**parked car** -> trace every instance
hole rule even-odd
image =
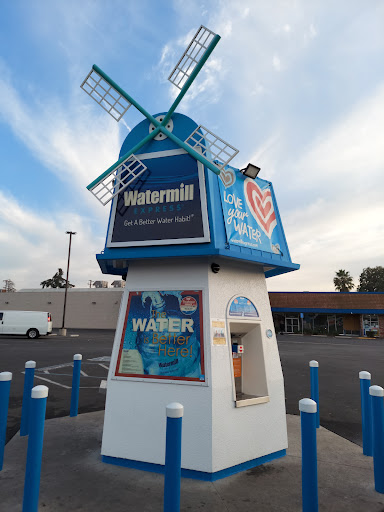
[[[0,311],[0,334],[15,335],[26,335],[29,339],[33,339],[37,338],[41,335],[46,335],[52,333],[52,318],[50,312],[30,311]]]

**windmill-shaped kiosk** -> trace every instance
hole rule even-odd
[[[81,87],[118,122],[132,104],[146,117],[125,138],[118,161],[87,187],[103,205],[112,202],[105,249],[96,257],[103,273],[121,275],[126,281],[115,337],[108,379],[102,453],[105,462],[152,471],[161,471],[164,464],[165,408],[170,401],[184,404],[182,459],[183,475],[208,480],[214,480],[284,455],[287,444],[283,379],[265,278],[298,269],[291,261],[271,183],[256,177],[259,169],[251,164],[240,170],[228,165],[238,151],[215,134],[175,110],[221,38],[202,25],[168,79],[181,90],[168,111],[153,116],[95,65]]]

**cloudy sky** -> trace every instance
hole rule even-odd
[[[260,178],[272,180],[293,262],[301,263],[301,270],[267,280],[269,290],[306,290],[333,291],[333,273],[340,268],[349,270],[357,285],[362,268],[384,264],[384,67],[384,2],[380,0],[362,1],[300,0],[184,1],[126,0],[94,1],[25,0],[2,3],[0,22],[0,280],[12,278],[17,288],[37,288],[42,280],[51,277],[59,267],[66,268],[69,229],[78,232],[73,241],[70,280],[78,287],[86,287],[88,281],[102,278],[94,256],[104,248],[109,208],[101,206],[85,186],[118,159],[119,149],[130,128],[143,119],[133,107],[118,124],[78,87],[95,62],[151,113],[167,110],[176,90],[166,79],[199,25],[203,24],[223,37],[179,109],[241,150],[232,165],[240,167],[250,161],[262,167]],[[114,276],[104,276],[110,283]]]

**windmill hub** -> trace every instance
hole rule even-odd
[[[154,140],[165,140],[168,136],[161,132],[154,137]],[[171,118],[167,123],[166,128],[167,130],[172,133],[173,129],[173,122]],[[161,123],[164,118],[164,114],[157,116],[155,119]],[[153,132],[155,129],[155,127],[152,122],[149,127],[149,133]]]

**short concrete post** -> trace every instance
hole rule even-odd
[[[38,512],[38,508],[40,481],[42,457],[45,418],[48,389],[46,386],[40,385],[33,388],[31,392],[29,431],[26,467],[24,487],[23,506],[22,512]]]
[[[0,375],[0,472],[3,468],[4,452],[6,437],[6,432],[8,413],[9,402],[10,388],[12,377],[12,372],[1,372]]]
[[[359,374],[360,384],[361,406],[362,428],[363,450],[363,454],[367,456],[372,456],[373,453],[372,448],[372,422],[371,399],[369,394],[369,390],[371,383],[371,374],[366,371],[360,371]]]
[[[74,417],[78,415],[79,392],[80,386],[80,378],[82,355],[80,354],[75,354],[73,357],[74,364],[73,365],[72,389],[71,394],[70,417]]]
[[[182,420],[184,408],[180,403],[171,403],[166,408],[167,419],[166,436],[165,472],[164,487],[164,512],[180,512],[180,492],[181,470],[181,449],[182,427]]]
[[[29,412],[31,397],[31,392],[33,387],[34,381],[34,375],[36,366],[36,362],[31,360],[25,363],[25,369],[24,386],[22,408],[21,420],[20,431],[20,436],[24,436],[28,435],[29,429]]]
[[[372,415],[373,437],[373,456],[374,470],[375,490],[380,493],[384,493],[384,402],[383,398],[384,394],[384,389],[379,386],[371,386],[369,389],[369,393],[371,397]]]
[[[303,512],[318,512],[318,491],[317,468],[317,452],[316,429],[316,417],[317,405],[315,401],[309,398],[305,398],[299,401],[299,407],[301,419],[301,434],[302,456],[302,496]]]
[[[309,363],[310,369],[310,373],[311,399],[315,401],[317,405],[316,420],[316,427],[318,428],[320,427],[319,404],[319,384],[318,371],[319,363],[315,360],[311,360]]]

